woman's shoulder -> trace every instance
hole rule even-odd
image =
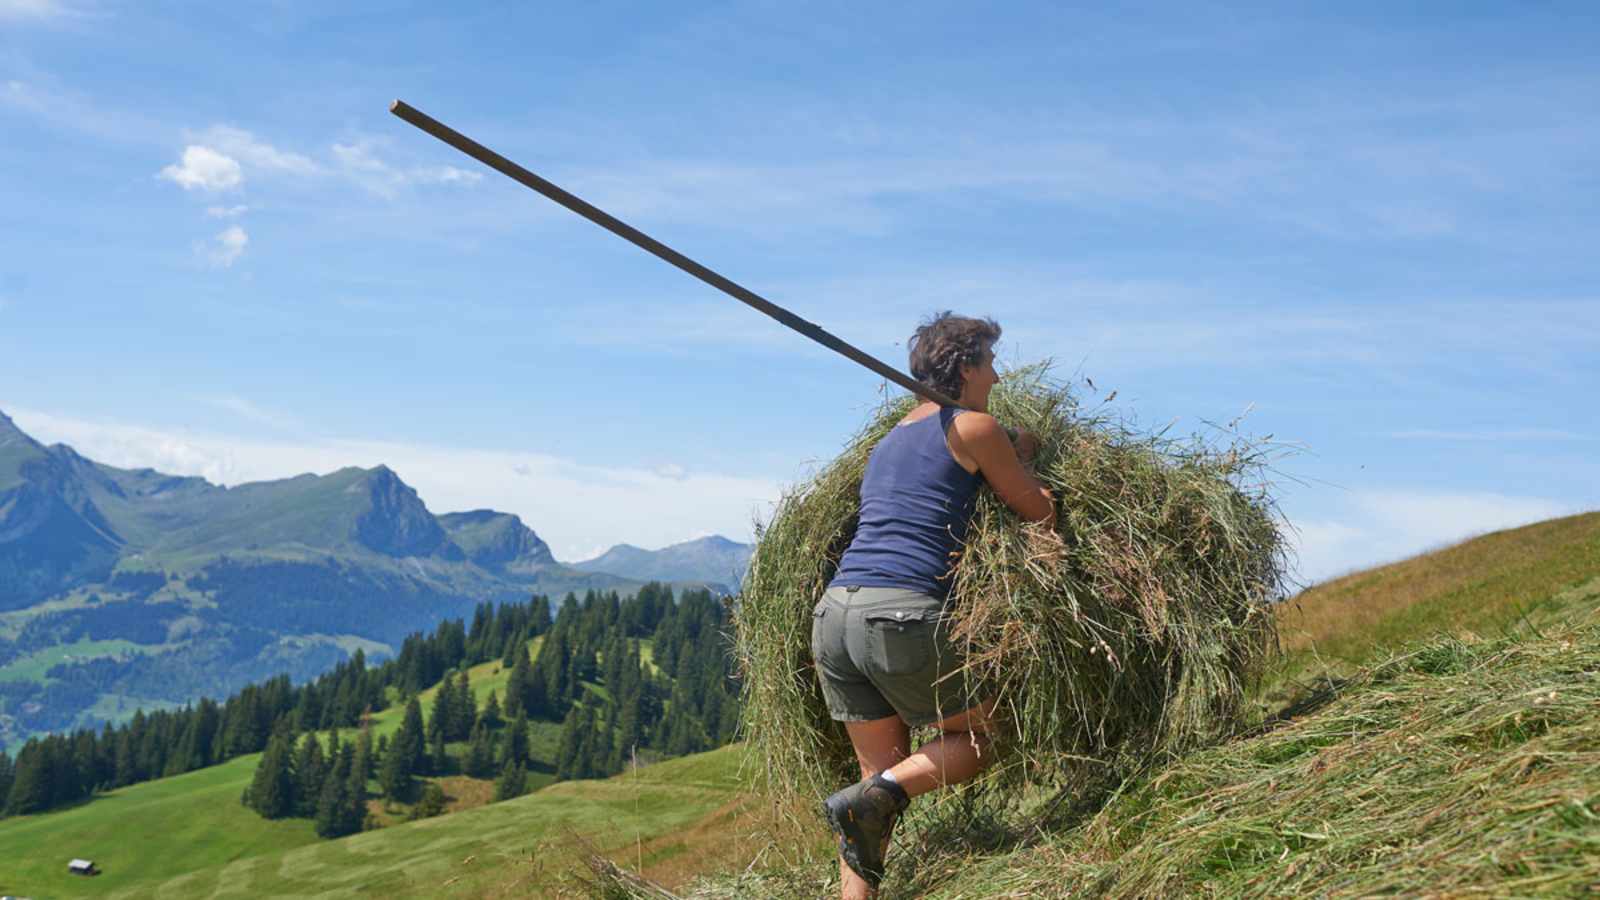
[[[995,417],[985,412],[965,410],[957,412],[953,420],[953,427],[964,438],[978,438],[996,433],[1003,433],[1003,429]]]

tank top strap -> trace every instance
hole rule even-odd
[[[939,411],[937,417],[940,422],[940,429],[941,433],[947,432],[956,417],[963,413],[970,412],[966,408],[950,406],[942,406]]]

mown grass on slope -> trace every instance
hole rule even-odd
[[[943,815],[923,816],[917,845],[897,850],[900,882],[887,896],[1055,896],[1068,889],[1136,896],[1175,891],[1227,894],[1366,893],[1385,883],[1371,872],[1340,882],[1338,871],[1361,872],[1391,856],[1400,862],[1389,889],[1459,891],[1430,887],[1433,866],[1465,868],[1460,893],[1477,884],[1490,894],[1545,894],[1543,877],[1600,890],[1600,833],[1594,827],[1600,781],[1594,749],[1600,746],[1600,698],[1595,697],[1597,631],[1573,632],[1574,622],[1593,622],[1600,605],[1600,512],[1505,531],[1313,588],[1279,610],[1285,654],[1261,701],[1263,712],[1287,712],[1274,731],[1203,752],[1123,789],[1098,816],[1075,806],[1073,795],[1025,798],[1019,808],[997,812],[983,803],[949,802]],[[816,896],[838,889],[825,857],[800,852],[798,867],[763,862],[751,872],[706,882],[696,896]],[[1316,714],[1319,697],[1304,692],[1341,684],[1340,702]],[[1391,648],[1432,638],[1427,650],[1384,664]],[[1494,738],[1474,747],[1472,730]],[[1520,635],[1514,642],[1484,642],[1508,634]],[[1550,836],[1557,835],[1558,850],[1546,856]]]
[[[1490,534],[1411,559],[1352,574],[1311,588],[1280,607],[1279,634],[1285,654],[1274,676],[1277,682],[1331,671],[1338,674],[1367,659],[1377,649],[1407,642],[1432,632],[1493,636],[1527,618],[1535,623],[1556,622],[1600,593],[1600,512],[1590,512]]]
[[[883,900],[908,897],[1201,896],[1231,897],[1420,895],[1569,896],[1600,891],[1600,612],[1590,609],[1583,626],[1471,643],[1442,638],[1363,671],[1324,707],[1264,733],[1205,750],[1129,785],[1100,810],[1074,809],[1071,796],[1032,799],[1023,809],[1005,812],[957,803],[925,806],[910,819],[892,859]],[[837,888],[824,861],[707,881],[691,897],[811,897]]]

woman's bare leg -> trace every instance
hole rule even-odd
[[[846,729],[858,759],[862,780],[867,779],[905,760],[909,751],[909,730],[904,721],[896,715],[881,719],[863,722],[846,722]],[[841,896],[845,900],[864,900],[873,896],[875,891],[840,858]]]
[[[916,751],[890,767],[889,773],[910,796],[914,797],[948,784],[959,783],[974,777],[993,760],[988,733],[992,724],[994,701],[990,700],[963,712],[946,718],[935,725],[943,734],[919,746]]]

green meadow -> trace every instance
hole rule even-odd
[[[329,841],[317,839],[308,820],[263,821],[237,801],[257,758],[241,758],[219,767],[124,789],[73,810],[9,821],[0,828],[6,851],[0,870],[0,891],[38,897],[386,896],[536,896],[569,883],[587,852],[623,851],[690,825],[734,797],[740,748],[732,747],[645,767],[604,781],[563,782],[517,799]],[[66,873],[66,861],[75,855],[94,859],[104,873],[91,879]]]

